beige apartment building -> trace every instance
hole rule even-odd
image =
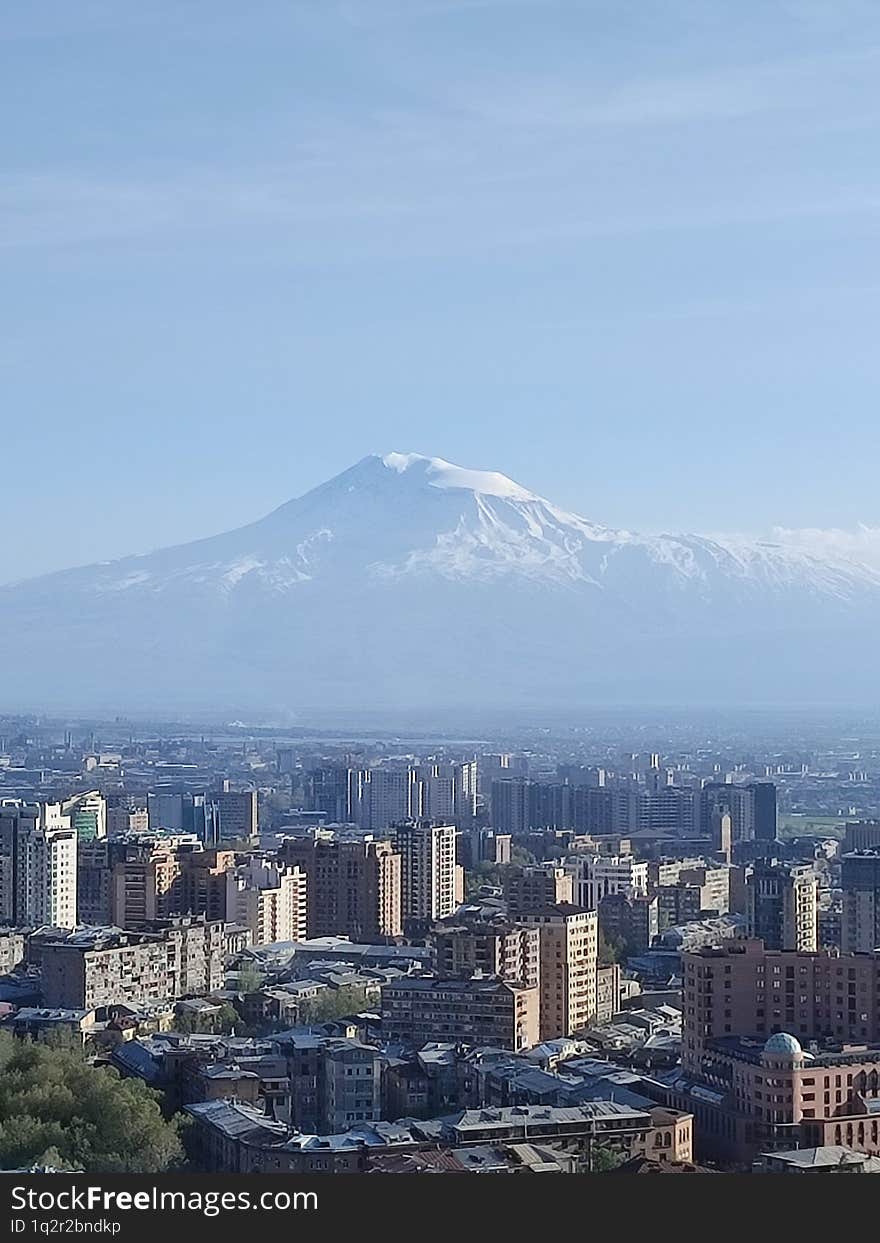
[[[226,913],[227,887],[227,875],[237,862],[235,852],[227,849],[186,850],[179,853],[180,871],[178,882],[179,893],[174,903],[174,913],[204,915],[208,920],[233,919]]]
[[[190,917],[157,922],[141,933],[128,933],[113,929],[87,929],[41,943],[41,961],[43,1004],[48,1008],[97,1009],[114,1004],[145,1005],[221,990],[224,980],[224,924]]]
[[[405,923],[426,925],[449,917],[457,907],[456,830],[454,824],[425,820],[412,820],[393,826],[394,843],[401,857],[402,916]]]
[[[507,983],[494,977],[447,980],[413,976],[383,986],[381,1003],[383,1040],[401,1042],[418,1049],[431,1042],[463,1042],[475,1045],[493,1045],[517,1052],[539,1043],[539,997],[537,989]]]
[[[597,972],[598,916],[596,911],[586,911],[567,902],[523,915],[523,922],[538,929],[540,941],[540,1040],[545,1041],[577,1033],[594,1022],[597,1008]]]
[[[181,866],[176,850],[168,846],[157,845],[148,847],[117,863],[113,868],[111,886],[111,920],[114,925],[120,928],[136,930],[157,919],[169,917],[176,907]]]
[[[297,941],[307,939],[307,879],[305,873],[298,868],[255,859],[229,872],[226,877],[227,893],[225,907],[227,920],[250,930],[253,946],[267,945],[283,941]]]
[[[496,976],[507,983],[536,988],[539,982],[540,956],[540,934],[537,927],[476,922],[468,925],[439,926],[432,930],[429,940],[434,956],[434,965],[437,975],[448,978],[459,977],[467,978],[477,973]]]
[[[840,1143],[880,1155],[880,1014],[880,954],[805,953],[766,950],[759,941],[750,940],[683,954],[683,1045],[681,1073],[669,1087],[668,1104],[694,1112],[699,1155],[746,1166],[761,1151]]]
[[[520,867],[508,877],[504,886],[504,895],[508,914],[511,920],[517,920],[527,913],[539,911],[558,904],[573,903],[574,877],[562,867],[551,863]]]
[[[402,858],[389,841],[366,838],[330,838],[309,836],[287,839],[279,853],[281,859],[299,869],[306,876],[307,898],[307,937],[342,935],[358,942],[379,942],[402,935]]]

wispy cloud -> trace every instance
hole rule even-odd
[[[808,528],[796,529],[777,527],[772,530],[771,538],[775,541],[802,551],[830,558],[842,558],[859,562],[880,569],[880,527],[861,524],[853,530]]]
[[[880,66],[880,46],[844,53],[779,59],[661,77],[636,78],[616,83],[548,79],[533,81],[505,81],[460,88],[452,95],[458,105],[496,123],[564,128],[651,127],[697,121],[713,121],[749,117],[764,113],[805,109],[826,111],[830,101],[827,94],[856,95],[867,79],[874,79]]]

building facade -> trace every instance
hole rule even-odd
[[[77,924],[77,835],[58,803],[26,803],[16,800],[0,802],[0,922],[7,925],[37,927],[43,925],[72,929]]]
[[[402,858],[390,841],[332,836],[304,836],[287,839],[280,852],[280,857],[302,871],[307,881],[307,917],[309,937],[343,935],[360,942],[378,942],[402,935]]]
[[[435,1041],[460,1041],[475,1045],[486,1044],[517,1051],[531,1047],[539,1041],[539,990],[510,984],[493,977],[462,980],[413,977],[383,985],[381,1006],[383,1040],[399,1041],[417,1049]]]
[[[559,904],[524,916],[524,922],[538,929],[540,942],[540,1040],[546,1041],[576,1033],[585,1029],[595,1020],[597,1005],[598,921],[597,911],[587,911],[569,904]]]

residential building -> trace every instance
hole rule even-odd
[[[777,787],[771,782],[727,783],[707,783],[700,792],[700,829],[703,836],[712,836],[716,815],[720,813],[728,813],[731,819],[731,844],[746,841],[771,843],[776,840],[777,828]]]
[[[418,809],[418,797],[417,782],[413,769],[388,767],[360,770],[352,773],[350,790],[351,818],[362,828],[373,830],[387,830],[391,825],[410,819]]]
[[[437,823],[429,820],[412,820],[393,826],[394,843],[401,857],[401,900],[403,921],[415,924],[428,924],[447,918],[456,909],[456,831],[454,825]]]
[[[581,856],[571,856],[566,865],[574,877],[574,891],[577,904],[588,910],[596,911],[605,897],[623,893],[629,897],[646,896],[648,891],[648,862],[637,860],[632,854],[606,855],[589,853]]]
[[[614,963],[605,965],[597,966],[596,1011],[594,1020],[596,1024],[610,1023],[613,1016],[621,1010],[621,982],[622,974],[620,964]]]
[[[219,816],[219,840],[226,842],[242,842],[255,840],[258,834],[258,805],[257,792],[253,790],[237,791],[223,790],[216,797]]]
[[[90,1010],[117,1004],[140,1006],[215,991],[223,986],[224,925],[190,917],[156,922],[140,933],[123,932],[116,928],[86,929],[44,940],[40,946],[43,1002],[46,1007]]]
[[[251,859],[227,873],[226,918],[250,930],[254,946],[306,939],[307,934],[307,881],[305,873],[296,867],[289,867],[258,859]]]
[[[596,911],[588,911],[570,904],[558,904],[540,911],[524,913],[523,922],[538,929],[540,936],[540,1040],[546,1041],[576,1033],[588,1027],[595,1020],[597,1001],[597,973],[598,919]]]
[[[476,974],[496,976],[508,983],[534,987],[539,984],[540,940],[538,928],[506,923],[475,922],[457,925],[453,922],[448,925],[438,925],[431,932],[428,939],[434,953],[434,967],[437,975],[446,978],[468,978]]]
[[[350,793],[350,771],[347,767],[335,766],[324,766],[309,771],[305,780],[305,796],[304,807],[307,811],[322,813],[328,823],[345,824],[352,821]]]
[[[746,928],[748,937],[762,939],[767,949],[790,950],[809,952],[818,950],[818,883],[814,869],[809,866],[788,866],[769,860],[756,860],[746,874]]]
[[[0,924],[36,927],[43,925],[72,929],[77,923],[77,836],[58,803],[27,803],[17,800],[0,801]]]
[[[135,930],[154,920],[170,916],[177,908],[181,867],[177,852],[172,845],[158,842],[148,842],[131,848],[113,867],[111,898],[111,923],[119,928]]]
[[[538,911],[550,906],[572,902],[574,889],[573,878],[564,868],[552,863],[546,863],[521,867],[509,873],[504,881],[504,897],[509,917],[516,921],[530,911]]]
[[[660,906],[660,891],[650,896],[644,895],[630,896],[625,893],[610,894],[601,900],[598,910],[599,927],[606,937],[623,945],[629,954],[640,954],[649,951],[662,929]]]
[[[376,1047],[364,1044],[354,1039],[338,1039],[329,1041],[322,1057],[323,1082],[320,1097],[319,1134],[339,1133],[365,1122],[378,1121],[381,1117],[381,1088],[382,1056]]]
[[[683,954],[683,1035],[681,1072],[669,1082],[668,1102],[679,1107],[687,1099],[694,1110],[701,1153],[712,1158],[747,1165],[761,1152],[839,1143],[880,1156],[879,1115],[876,1102],[880,1097],[880,954],[811,953],[767,950],[760,941],[746,940]]]
[[[843,894],[843,902],[841,926],[841,949],[845,952],[869,952],[880,948],[880,849],[864,849],[843,855],[841,862],[841,882]]]
[[[531,826],[529,800],[530,783],[526,777],[508,777],[491,782],[491,818],[492,826],[496,831],[511,834],[514,838],[524,835]]]
[[[279,858],[300,869],[307,879],[307,916],[309,937],[344,935],[355,941],[371,942],[398,937],[402,934],[402,857],[390,841],[363,837],[355,838],[315,836],[304,836],[286,839],[279,853]]]
[[[176,882],[177,891],[173,899],[173,914],[204,915],[209,921],[220,920],[234,921],[234,916],[227,914],[227,875],[237,862],[234,850],[213,847],[204,849],[178,849],[179,874]]]
[[[385,1041],[399,1041],[417,1048],[434,1041],[460,1041],[475,1045],[486,1044],[518,1051],[535,1045],[540,1039],[538,990],[507,983],[494,977],[475,977],[468,980],[411,977],[386,984],[382,989],[382,1030]]]
[[[76,795],[62,802],[62,814],[70,818],[71,828],[75,831],[80,842],[89,841],[106,837],[108,832],[107,819],[107,803],[100,791],[94,790]]]

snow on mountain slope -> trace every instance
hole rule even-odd
[[[567,512],[497,472],[473,470],[415,454],[391,453],[366,459],[246,527],[193,543],[0,587],[0,683],[21,702],[37,702],[54,685],[70,689],[65,701],[128,703],[148,695],[167,701],[242,703],[243,692],[288,705],[297,695],[311,702],[388,694],[390,670],[408,667],[425,694],[455,698],[463,669],[472,693],[493,697],[567,694],[612,674],[611,697],[627,679],[636,687],[699,685],[727,670],[735,688],[767,660],[781,686],[800,685],[820,667],[845,668],[864,685],[863,658],[880,613],[880,567],[864,564],[836,545],[818,555],[805,540],[766,541],[669,534],[650,536],[606,528]]]

